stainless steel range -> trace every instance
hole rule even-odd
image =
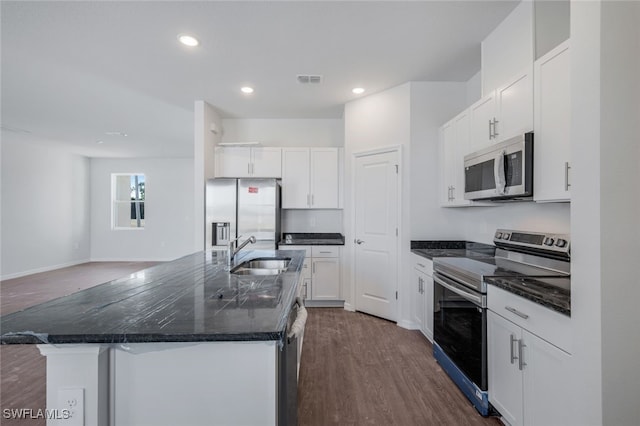
[[[488,400],[487,371],[487,322],[486,277],[535,277],[553,282],[553,278],[568,277],[570,272],[570,241],[568,235],[517,231],[498,229],[493,237],[497,250],[494,258],[435,258],[433,263],[434,273],[434,356],[443,368],[466,395],[482,415],[489,415],[492,410]]]

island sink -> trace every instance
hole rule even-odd
[[[230,273],[237,275],[277,275],[286,271],[288,266],[291,261],[291,258],[257,258],[242,263],[231,270]]]

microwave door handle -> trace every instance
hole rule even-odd
[[[505,161],[506,151],[502,150],[496,157],[494,163],[494,174],[496,189],[498,195],[504,195],[506,186],[505,167]]]

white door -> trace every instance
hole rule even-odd
[[[470,139],[469,146],[471,153],[491,145],[496,142],[493,136],[493,129],[491,123],[496,117],[496,105],[495,90],[477,102],[470,107]]]
[[[339,258],[313,258],[312,263],[312,285],[311,298],[314,300],[336,300],[340,299],[340,263]]]
[[[217,147],[215,150],[215,177],[235,177],[233,178],[247,177],[251,177],[251,149],[247,147]]]
[[[497,90],[498,122],[494,130],[497,135],[495,141],[500,141],[526,133],[533,130],[533,88],[532,69],[529,67],[514,78],[507,84]]]
[[[397,309],[397,216],[398,198],[397,181],[398,153],[394,151],[385,153],[356,157],[355,188],[355,270],[356,310],[395,321]]]

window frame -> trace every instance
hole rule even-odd
[[[146,228],[146,205],[145,206],[145,214],[144,223],[142,223],[140,227],[136,226],[125,227],[123,226],[117,226],[116,204],[131,203],[146,204],[147,174],[140,172],[120,172],[118,173],[111,173],[111,178],[110,182],[111,190],[110,204],[111,214],[111,230],[116,231],[144,231]],[[133,177],[137,175],[143,177],[145,188],[145,196],[144,200],[117,200],[117,178],[123,176]]]

